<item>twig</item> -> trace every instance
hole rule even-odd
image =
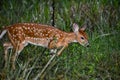
[[[57,55],[58,57],[61,53],[66,47],[67,46],[63,46],[58,52],[53,55],[45,66],[39,74],[38,72],[38,75],[33,79],[36,80],[40,77],[41,77],[44,72],[52,61],[55,57]]]
[[[55,26],[55,2],[56,1],[52,0],[52,3],[50,8],[51,12],[51,22],[52,26]]]
[[[39,74],[38,72],[38,75],[33,79],[36,80],[40,77],[41,77],[41,76],[47,68],[54,58],[55,58],[56,54],[54,54],[45,66]]]
[[[101,37],[110,36],[108,35],[117,34],[115,33],[105,33],[107,34],[103,34],[96,37],[93,41]]]

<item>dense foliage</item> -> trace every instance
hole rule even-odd
[[[53,61],[49,66],[41,78],[44,80],[44,79],[49,80],[119,80],[120,78],[120,24],[120,1],[118,0],[54,0],[54,5],[55,9],[54,13],[55,27],[56,27],[67,32],[68,32],[72,31],[71,27],[74,22],[79,23],[77,24],[82,25],[87,22],[88,27],[86,31],[88,34],[90,43],[90,47],[88,48],[83,47],[76,43],[74,43],[70,44],[68,48],[66,48],[60,57],[56,57]],[[0,28],[5,27],[3,26],[11,25],[15,23],[28,22],[32,22],[51,25],[52,15],[52,0],[1,0],[0,3]],[[4,60],[3,54],[4,52],[2,44],[4,41],[8,41],[8,37],[4,37],[0,42],[0,76],[1,80],[3,79],[8,80],[31,80],[37,76],[37,75],[43,68],[50,58],[51,57],[49,54],[49,50],[46,49],[42,47],[38,47],[33,45],[30,45],[25,48],[20,55],[17,60],[17,69],[13,71],[9,65],[10,63],[10,59],[8,62],[8,68],[4,70],[3,64]],[[12,54],[12,50],[9,50],[10,56],[9,54],[9,58],[10,58]]]

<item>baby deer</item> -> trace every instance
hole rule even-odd
[[[78,42],[82,45],[84,46],[88,46],[89,45],[87,36],[85,32],[84,32],[86,28],[86,25],[85,25],[81,28],[79,30],[79,26],[78,25],[74,23],[72,28],[73,30],[73,32],[68,33],[60,30],[52,26],[47,25],[43,25],[34,23],[17,23],[19,24],[15,24],[7,27],[3,29],[2,33],[1,31],[0,39],[7,33],[8,36],[10,40],[10,42],[6,42],[3,44],[5,51],[4,49],[5,53],[5,65],[6,67],[7,57],[7,53],[8,49],[13,48],[14,52],[15,51],[12,57],[12,68],[15,69],[15,63],[14,65],[16,58],[24,48],[26,46],[30,43],[31,44],[37,45],[40,46],[45,47],[51,50],[53,49],[57,49],[61,47],[62,47],[58,54],[56,55],[60,55],[63,50],[67,47],[69,43],[74,42]]]

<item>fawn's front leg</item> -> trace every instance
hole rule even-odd
[[[8,52],[8,49],[13,48],[12,44],[10,42],[6,42],[3,44],[4,48],[4,62],[5,60],[4,68],[8,67],[7,66],[8,58],[8,54],[7,56]]]
[[[56,45],[58,41],[55,37],[54,39],[53,39],[49,42],[48,47],[50,50],[50,54],[53,54],[57,52],[57,46]]]
[[[68,45],[67,41],[66,43],[65,40],[52,40],[50,43],[49,47],[55,49],[55,48],[59,48],[62,47],[57,53],[58,57],[62,52]]]

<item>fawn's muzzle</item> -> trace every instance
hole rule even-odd
[[[87,47],[89,47],[89,42],[84,45]]]

